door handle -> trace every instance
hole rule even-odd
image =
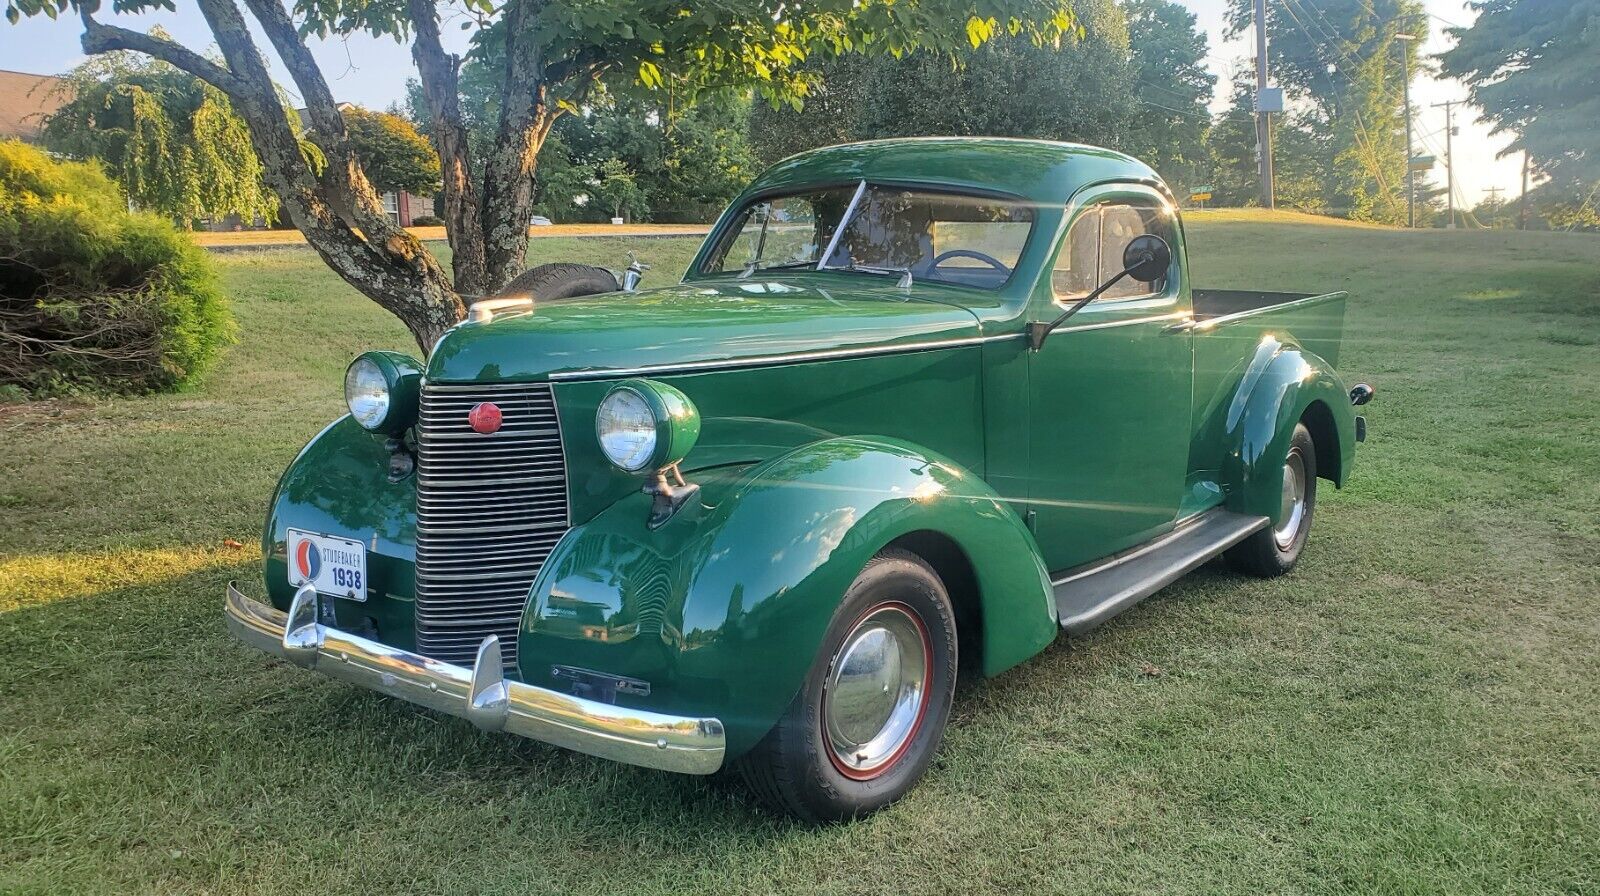
[[[1163,328],[1162,332],[1165,334],[1174,334],[1187,332],[1194,328],[1196,323],[1193,318],[1188,318],[1171,324]]]

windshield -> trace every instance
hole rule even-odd
[[[995,290],[1009,280],[1033,227],[1033,210],[1022,203],[992,198],[861,183],[762,198],[745,205],[702,269],[704,273],[802,268],[909,274],[915,279]]]

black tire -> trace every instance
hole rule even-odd
[[[532,268],[513,279],[497,296],[504,297],[530,297],[537,303],[618,291],[620,287],[614,275],[605,269],[576,263],[549,263]]]
[[[1276,520],[1226,552],[1224,556],[1230,567],[1238,572],[1264,578],[1280,576],[1290,571],[1296,564],[1308,538],[1314,516],[1317,482],[1317,461],[1314,443],[1308,429],[1302,424],[1296,424],[1285,463],[1285,476],[1289,477],[1298,460],[1303,482],[1303,496],[1298,517],[1288,511],[1291,502],[1286,498],[1281,516],[1287,516],[1288,520]],[[1285,529],[1292,523],[1293,529]]]
[[[958,663],[956,620],[945,587],[930,565],[908,552],[890,548],[872,559],[849,587],[828,628],[819,653],[802,688],[782,718],[757,746],[737,762],[737,768],[749,787],[768,807],[814,824],[833,823],[865,816],[894,802],[911,789],[929,767],[948,722]],[[848,636],[867,630],[879,618],[895,619],[897,613],[920,626],[926,661],[920,698],[908,732],[882,763],[862,771],[847,769],[825,727],[832,711],[825,708],[835,664]],[[891,731],[892,720],[881,731]]]

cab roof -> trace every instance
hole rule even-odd
[[[1147,165],[1127,155],[1099,147],[1042,140],[989,137],[926,137],[878,140],[837,145],[800,153],[776,163],[751,184],[746,194],[771,192],[805,185],[859,181],[896,182],[1011,194],[1032,202],[1062,205],[1082,186],[1109,180],[1146,182],[1166,191],[1158,175]]]

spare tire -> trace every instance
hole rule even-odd
[[[614,275],[603,268],[573,263],[548,263],[530,269],[515,278],[497,295],[501,297],[532,298],[535,303],[618,291],[620,287]]]

